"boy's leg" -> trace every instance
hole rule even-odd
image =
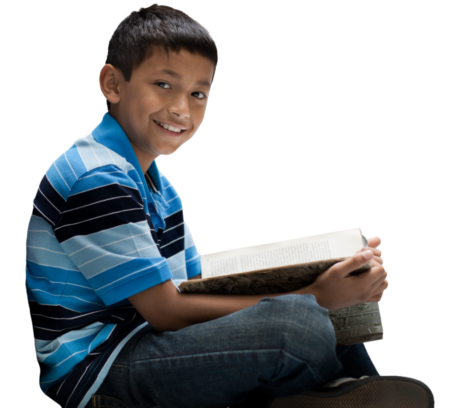
[[[96,394],[108,395],[122,400],[130,407],[151,407],[155,404],[161,407],[225,407],[245,400],[251,391],[257,389],[262,394],[273,397],[291,395],[310,390],[327,381],[342,370],[342,365],[336,355],[335,334],[326,309],[320,307],[312,295],[287,295],[274,298],[265,298],[254,306],[215,320],[191,326],[175,332],[156,333],[152,330],[135,337],[128,343],[117,358],[101,388]]]
[[[343,366],[343,370],[331,379],[347,377],[359,378],[362,376],[374,376],[379,375],[366,350],[364,344],[358,344],[350,346],[337,346],[336,353]]]
[[[355,344],[357,345],[345,346],[336,346],[336,354],[343,367],[341,371],[334,376],[328,379],[328,382],[342,378],[361,378],[362,376],[366,376],[370,377],[379,375],[366,350],[363,344]],[[251,408],[266,407],[269,398],[265,397],[257,389],[252,391],[245,402],[241,404],[233,405],[232,408]],[[320,384],[315,388],[321,389],[324,384]]]

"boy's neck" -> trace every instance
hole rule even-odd
[[[138,160],[142,170],[142,173],[145,175],[155,159],[156,158],[151,156],[153,155],[149,155],[144,152],[136,147],[130,140],[131,145]]]

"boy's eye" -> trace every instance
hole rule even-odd
[[[201,98],[197,98],[200,99],[205,99],[206,97],[206,95],[202,92],[192,92],[195,93],[199,93],[204,96]]]
[[[156,82],[157,85],[160,86],[163,84],[163,85],[167,85],[170,86],[165,82]]]
[[[165,82],[155,82],[155,84],[162,88],[164,88],[160,85],[166,85],[170,86]],[[204,96],[200,97],[202,98],[196,98],[199,99],[205,99],[206,97],[206,95],[202,92],[192,92],[194,93],[198,93]]]

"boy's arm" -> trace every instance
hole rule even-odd
[[[167,281],[128,298],[128,299],[153,328],[159,332],[168,331],[174,331],[191,325],[216,319],[246,308],[255,304],[264,297],[273,297],[279,295],[266,295],[236,296],[216,295],[194,294],[186,294],[180,293],[171,281]]]

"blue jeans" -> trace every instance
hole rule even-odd
[[[157,406],[164,408],[192,408],[224,407],[250,400],[262,400],[270,397],[287,396],[317,388],[329,380],[341,377],[355,377],[378,374],[362,344],[348,347],[336,347],[335,333],[326,309],[319,306],[313,295],[285,295],[274,298],[265,298],[253,306],[221,318],[185,328],[175,332],[157,333],[149,326],[134,336],[125,346],[114,362],[105,380],[87,407],[138,408],[151,408]]]

